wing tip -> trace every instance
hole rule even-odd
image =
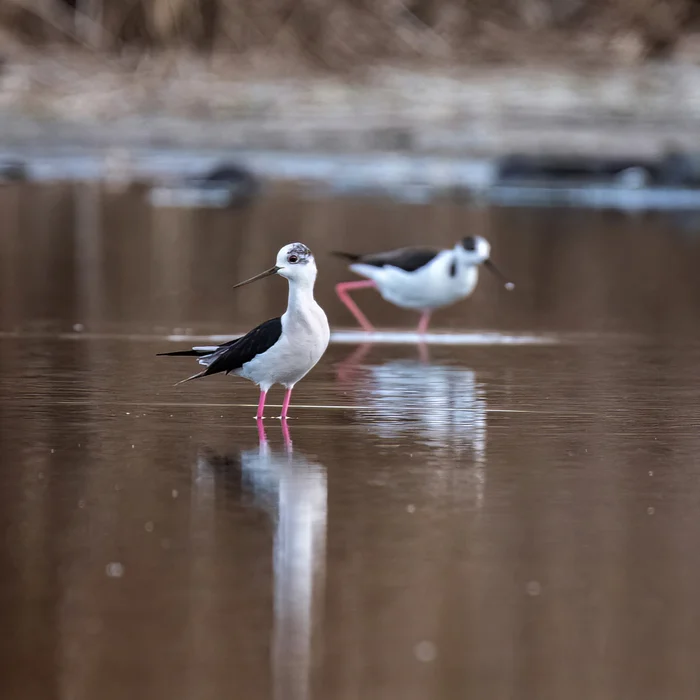
[[[330,251],[330,255],[354,262],[358,261],[361,257],[361,255],[339,251]]]
[[[196,374],[179,381],[174,384],[174,386],[178,386],[192,380],[200,378],[206,375],[206,370],[204,371]]]
[[[198,356],[198,353],[192,350],[185,350],[183,351],[176,351],[170,352],[156,353],[156,356],[183,356],[181,357],[190,356]]]

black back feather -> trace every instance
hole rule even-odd
[[[409,247],[381,253],[362,255],[357,255],[346,253],[334,253],[334,254],[352,261],[377,267],[391,266],[399,268],[407,272],[413,272],[423,267],[429,263],[439,254],[439,250],[428,248],[422,248]]]

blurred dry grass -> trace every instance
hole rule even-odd
[[[336,69],[382,60],[459,61],[510,61],[542,56],[578,56],[598,61],[608,59],[627,63],[672,55],[680,40],[700,28],[700,0],[4,0],[0,6],[0,50],[11,42],[36,48],[56,44],[73,44],[93,50],[109,52],[191,49],[206,53],[221,52],[248,54],[257,52],[298,59]]]

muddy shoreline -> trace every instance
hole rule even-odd
[[[3,148],[29,152],[35,149],[187,149],[256,150],[358,154],[384,152],[452,157],[489,158],[512,152],[655,157],[670,146],[693,150],[700,136],[700,67],[690,64],[668,63],[590,70],[529,65],[518,66],[416,70],[386,66],[363,71],[362,77],[272,73],[245,76],[243,71],[212,66],[201,61],[179,59],[174,68],[130,71],[103,60],[88,61],[84,56],[65,55],[17,60],[5,65],[0,92],[0,135]]]

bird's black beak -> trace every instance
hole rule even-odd
[[[275,274],[282,268],[278,266],[273,266],[273,267],[249,279],[237,284],[233,287],[234,289]]]
[[[508,290],[514,289],[515,285],[506,278],[505,276],[496,266],[490,259],[486,259],[484,262],[485,267],[504,283],[505,288]]]

